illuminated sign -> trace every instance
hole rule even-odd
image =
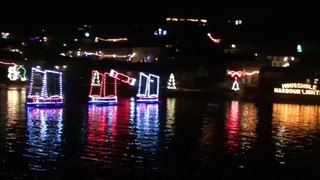
[[[289,94],[306,95],[313,95],[315,96],[320,95],[320,90],[317,90],[317,85],[315,85],[304,83],[283,83],[281,86],[281,88],[275,87],[274,89],[274,93],[279,94]]]

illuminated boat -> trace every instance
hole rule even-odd
[[[144,102],[155,103],[159,102],[159,89],[160,77],[156,75],[152,74],[147,75],[144,73],[140,72],[139,77],[139,87],[138,92],[136,96],[136,101],[139,102]]]
[[[111,69],[110,72],[106,72],[102,73],[96,70],[93,70],[92,73],[91,83],[89,97],[89,104],[94,104],[107,105],[118,104],[117,87],[117,82],[120,81],[129,85],[134,86],[136,79]]]
[[[112,77],[110,77],[108,72],[101,73],[97,70],[93,70],[92,73],[91,83],[89,97],[89,104],[115,104],[118,102],[117,91],[117,79]]]
[[[51,70],[41,70],[37,68],[32,67],[31,72],[30,84],[29,91],[26,101],[27,106],[62,106],[64,102],[64,100],[62,88],[62,72],[55,71]]]

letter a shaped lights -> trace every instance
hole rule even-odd
[[[147,75],[144,73],[140,72],[139,77],[139,87],[137,95],[137,101],[140,102],[158,102],[159,91],[160,77],[156,75],[152,74]]]
[[[228,73],[233,79],[234,77],[234,81],[231,89],[235,91],[236,91],[240,90],[238,81],[237,81],[239,77],[240,79],[243,73],[241,72],[243,71],[229,71]]]
[[[62,105],[64,100],[63,96],[62,85],[62,72],[55,71],[49,70],[42,70],[32,67],[31,72],[30,84],[29,91],[27,98],[27,105],[40,106],[58,106]],[[55,75],[58,75],[58,78],[55,77]],[[55,80],[59,81],[56,84]],[[40,85],[41,87],[38,86]]]

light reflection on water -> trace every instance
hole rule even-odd
[[[148,153],[152,153],[149,155],[155,155],[157,150],[158,137],[159,129],[159,113],[158,104],[150,104],[138,103],[136,107],[137,111],[136,121],[134,126],[135,126],[137,136],[136,139],[137,148],[143,151],[148,151]]]
[[[168,141],[171,140],[171,139],[174,134],[173,127],[174,129],[175,123],[176,107],[176,99],[174,98],[167,98],[166,105],[166,114],[167,114],[165,126],[166,127],[165,129],[167,138],[169,138]]]
[[[241,113],[239,107],[239,102],[237,101],[232,101],[230,107],[228,107],[227,114],[226,130],[227,134],[227,141],[226,143],[230,153],[233,154],[237,154],[240,141],[239,137],[240,135],[240,127],[241,119],[240,115]]]
[[[256,132],[257,120],[257,109],[253,103],[245,103],[234,100],[230,102],[232,104],[227,103],[226,128],[226,145],[228,148],[228,153],[235,155],[243,155],[247,153],[253,146],[256,140],[257,136]]]
[[[84,125],[85,145],[81,157],[84,161],[84,163],[92,163],[98,165],[103,169],[108,168],[114,168],[131,170],[136,169],[143,169],[154,168],[158,165],[152,165],[152,163],[157,162],[157,153],[161,147],[159,149],[159,109],[158,104],[151,104],[139,103],[137,104],[126,99],[120,102],[123,104],[119,106],[98,106],[92,105],[88,106],[88,120],[87,125]]]
[[[100,106],[88,105],[88,121],[87,128],[84,132],[86,136],[85,139],[85,146],[83,150],[83,154],[80,156],[84,160],[91,161],[95,163],[103,163],[107,166],[117,161],[113,159],[113,155],[119,150],[117,146],[116,141],[117,140],[115,136],[118,134],[116,129],[118,121],[117,117],[117,113],[118,107],[116,106]],[[125,142],[118,142],[121,144]],[[123,157],[119,157],[120,160]]]
[[[5,146],[7,152],[14,153],[16,150],[16,144],[21,144],[24,136],[25,120],[25,106],[26,88],[17,88],[13,87],[6,90],[1,89],[0,113],[0,118],[1,122],[0,127],[0,134],[4,133],[4,136],[0,137],[1,140],[5,136],[5,144],[0,144],[0,146]]]
[[[283,164],[288,160],[292,159],[292,156],[300,156],[304,155],[308,153],[314,153],[315,149],[312,147],[317,140],[319,136],[320,124],[320,105],[306,105],[290,104],[286,104],[274,103],[273,106],[273,127],[274,127],[272,132],[275,139],[276,155],[276,160]]]
[[[26,147],[26,152],[23,156],[30,158],[28,166],[33,170],[40,171],[47,170],[55,167],[48,167],[49,162],[54,162],[58,160],[61,155],[61,137],[63,129],[63,123],[62,125],[63,115],[63,108],[41,108],[27,107],[27,130],[26,134],[27,138]]]
[[[120,100],[120,106],[95,106],[83,104],[77,106],[61,108],[25,108],[26,89],[20,88],[0,89],[0,128],[0,162],[1,176],[8,178],[19,177],[33,177],[34,173],[43,173],[44,177],[55,174],[62,178],[64,173],[71,171],[79,177],[109,177],[111,172],[120,172],[115,176],[130,178],[134,175],[146,173],[152,177],[167,179],[171,177],[190,177],[200,179],[243,177],[275,179],[277,173],[281,173],[280,178],[301,177],[305,174],[318,175],[314,173],[320,166],[320,106],[316,105],[283,104],[277,103],[272,104],[244,102],[236,100],[221,102],[218,109],[208,109],[205,104],[206,99],[180,98],[166,98],[159,104],[148,104],[132,102],[128,99]],[[179,170],[180,166],[186,169]]]

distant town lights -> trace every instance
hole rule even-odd
[[[170,17],[166,18],[166,21],[175,22],[181,21],[179,22],[186,22],[184,21],[188,22],[192,22],[197,23],[195,22],[200,22],[204,24],[208,23],[207,22],[207,19],[203,19],[189,18],[173,18]]]
[[[205,19],[200,19],[200,22],[205,23],[207,23],[207,20]]]
[[[162,28],[158,28],[158,30],[154,32],[154,35],[159,36],[166,36],[167,34],[167,30],[163,30]]]
[[[235,25],[241,25],[242,24],[242,20],[235,20]]]
[[[259,71],[255,70],[257,71],[247,72],[245,72],[246,77],[247,76],[251,76],[255,74],[259,74]]]
[[[128,41],[128,39],[126,38],[110,38],[106,39],[98,37],[95,37],[95,42],[103,41],[106,42],[119,42]]]
[[[288,63],[283,64],[283,67],[287,67],[291,65],[287,62]]]
[[[231,44],[231,48],[236,48],[236,45],[235,44]]]

